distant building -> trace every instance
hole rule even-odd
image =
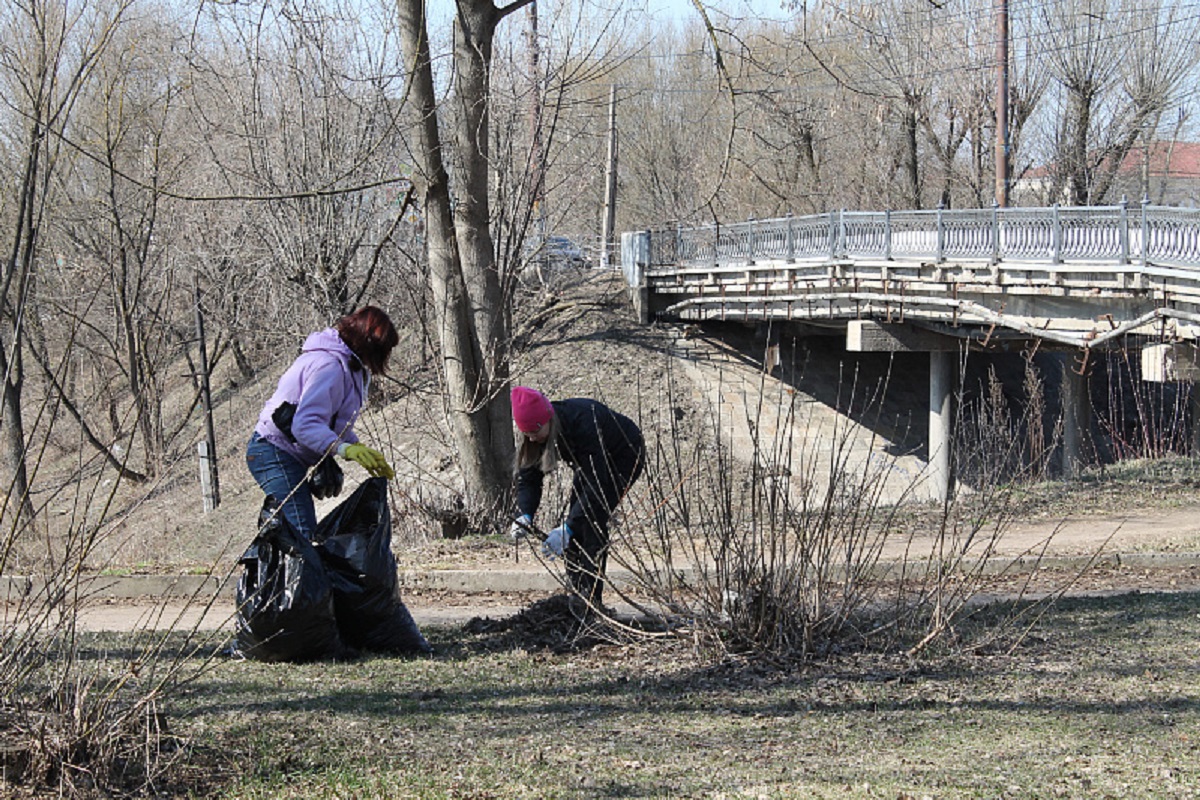
[[[1140,202],[1145,193],[1152,204],[1193,208],[1200,207],[1200,142],[1158,141],[1147,147],[1134,147],[1123,160],[1112,186],[1102,203],[1115,204],[1124,196],[1132,203]],[[1043,166],[1029,170],[1014,183],[1011,191],[1012,205],[1041,206],[1066,202],[1065,190],[1056,197],[1052,197],[1052,166]]]

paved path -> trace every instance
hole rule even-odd
[[[1091,563],[1097,576],[1079,584],[1079,590],[1200,589],[1200,499],[1193,505],[1170,509],[1134,509],[1128,515],[1024,522],[1008,529],[996,544],[990,571],[1005,569],[1015,574],[1026,574],[1035,566],[1074,573]],[[481,556],[479,547],[469,548],[471,563],[446,555],[446,568],[414,568],[401,565],[401,591],[406,604],[420,625],[455,625],[477,617],[503,618],[518,612],[532,602],[560,590],[558,563],[549,569],[532,557],[514,560],[511,548],[494,548]],[[86,586],[89,595],[78,621],[83,630],[124,630],[193,626],[209,630],[232,629],[235,580],[194,575],[94,576]],[[17,598],[41,593],[36,580],[0,576],[0,616],[7,625],[18,611]],[[888,544],[883,558],[896,559],[906,552],[910,559],[928,553],[936,541],[932,536]],[[610,579],[622,581],[622,568],[610,563]]]

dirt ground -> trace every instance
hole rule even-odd
[[[1023,558],[1027,565],[990,581],[988,594],[1055,592],[1069,586],[1068,594],[1084,594],[1162,591],[1200,591],[1200,500],[1180,503],[1178,498],[1167,507],[1088,514],[1077,518],[1030,519],[1008,528],[995,549],[1004,559]],[[224,595],[208,608],[152,597],[132,599],[97,598],[85,608],[79,620],[82,630],[130,630],[176,626],[232,631],[233,601]],[[407,590],[403,600],[421,626],[456,626],[477,618],[504,619],[548,596],[546,592],[505,593]],[[478,584],[485,583],[488,570],[545,570],[534,558],[514,559],[512,547],[477,540],[443,541],[399,553],[402,570],[424,563],[431,572],[439,568],[479,572]],[[1031,578],[1028,562],[1040,557],[1048,568]],[[910,557],[923,546],[918,538],[909,553]]]
[[[86,631],[133,631],[147,628],[162,629],[168,627],[209,631],[226,630],[232,634],[234,609],[232,597],[208,607],[172,600],[164,601],[152,597],[97,599],[80,613],[79,628]],[[536,593],[518,594],[479,593],[474,594],[426,593],[405,593],[403,600],[419,626],[457,626],[477,617],[499,619],[512,616],[545,595]]]
[[[1068,578],[1077,592],[1200,588],[1195,566],[1200,557],[1200,462],[1179,458],[1160,467],[1139,465],[1124,480],[1111,465],[1102,480],[1068,489],[1063,481],[1037,490],[1054,496],[1029,502],[996,546],[996,554],[1010,558],[1069,557],[1074,566],[1057,569],[1036,587],[1048,591]],[[513,379],[564,396],[595,396],[638,416],[652,441],[680,429],[704,407],[689,389],[659,393],[654,388],[670,384],[678,367],[678,332],[663,326],[642,326],[632,317],[620,276],[595,275],[572,289],[531,300],[518,336]],[[402,570],[430,572],[441,570],[542,570],[533,557],[515,560],[513,548],[494,537],[437,538],[428,511],[450,506],[456,480],[445,442],[428,433],[441,431],[430,410],[441,406],[432,395],[414,392],[365,417],[361,433],[395,455],[397,468],[394,548]],[[164,486],[150,498],[133,504],[120,518],[116,533],[98,547],[92,570],[118,568],[155,574],[194,574],[216,564],[232,564],[251,536],[262,494],[242,466],[245,430],[232,423],[223,451],[227,468],[222,478],[223,505],[212,514],[203,513],[187,487]],[[79,621],[88,630],[123,630],[174,623],[232,630],[233,596],[229,592],[208,610],[149,598],[136,601],[96,598]],[[404,599],[421,625],[455,625],[480,616],[501,617],[515,613],[542,596],[405,591]],[[229,392],[231,407],[222,409],[221,419],[251,420],[271,382],[264,378],[263,385]],[[892,544],[887,558],[927,554],[936,540],[930,535]],[[1076,579],[1080,557],[1116,554],[1142,559],[1105,560]],[[996,589],[1020,588],[1021,575]],[[28,562],[35,565],[42,553],[35,547]],[[406,535],[406,528],[424,528],[421,535]]]

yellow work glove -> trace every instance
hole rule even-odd
[[[382,453],[361,444],[350,444],[345,446],[344,450],[340,450],[342,456],[361,465],[374,477],[383,477],[389,480],[394,479],[395,472],[388,464]]]

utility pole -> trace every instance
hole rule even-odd
[[[608,150],[604,207],[604,215],[602,223],[601,242],[600,267],[607,269],[610,265],[610,254],[613,248],[616,206],[617,175],[616,87],[612,84],[610,92],[608,136]]]
[[[546,236],[545,223],[546,218],[545,203],[545,156],[542,135],[542,104],[537,5],[536,0],[527,6],[527,48],[530,85],[529,102],[530,137],[530,179],[533,214],[533,225],[539,249]]]
[[[199,349],[199,377],[201,384],[201,396],[205,420],[206,440],[199,443],[200,478],[203,496],[203,504],[205,512],[213,511],[220,505],[219,477],[208,365],[203,314],[201,306],[201,297],[198,274],[193,273],[196,333]]]
[[[997,0],[997,82],[995,104],[996,127],[995,162],[996,183],[995,192],[995,201],[998,207],[1006,207],[1008,203],[1009,159],[1008,124],[1009,76],[1009,23],[1008,0]]]

